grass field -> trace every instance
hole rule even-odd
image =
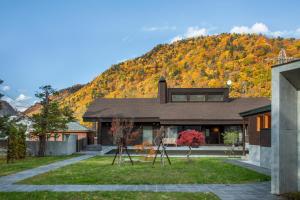
[[[0,199],[11,200],[22,200],[26,199],[35,200],[41,200],[41,199],[45,200],[49,199],[64,200],[91,200],[89,199],[98,200],[129,200],[127,199],[134,200],[151,200],[155,199],[168,200],[218,200],[218,197],[211,193],[186,193],[170,192],[166,193],[160,192],[6,192],[0,192]]]
[[[54,162],[63,160],[77,156],[78,155],[72,155],[68,156],[57,156],[37,157],[25,157],[27,158],[21,160],[17,160],[13,163],[6,164],[6,157],[0,157],[0,176],[3,176],[11,174],[25,170],[30,169],[43,165],[49,164]]]
[[[113,157],[95,157],[90,159],[43,174],[21,181],[24,184],[202,184],[221,183],[225,184],[234,183],[245,183],[252,182],[269,181],[270,177],[247,169],[224,162],[223,159],[213,158],[192,158],[192,162],[188,162],[185,158],[171,158],[172,165],[161,166],[158,161],[153,168],[152,163],[136,162],[132,167],[130,163],[125,163],[123,166],[111,165]]]

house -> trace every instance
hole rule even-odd
[[[47,147],[46,151],[47,155],[66,155],[83,150],[84,150],[90,145],[94,144],[94,135],[95,137],[94,131],[82,125],[77,122],[70,122],[66,124],[68,129],[64,130],[58,131],[48,134],[46,147]],[[37,144],[38,138],[34,136],[29,135],[28,139],[27,140],[27,145],[29,145],[31,150],[32,155],[33,154],[37,154],[38,148],[37,149]]]
[[[229,88],[168,88],[166,80],[162,77],[158,83],[158,98],[99,98],[92,102],[83,116],[84,121],[89,122],[96,122],[97,132],[98,144],[107,145],[113,145],[113,141],[110,129],[113,118],[131,118],[134,122],[135,130],[139,132],[139,137],[134,140],[131,145],[138,144],[145,142],[155,145],[157,144],[156,136],[160,126],[164,126],[167,130],[167,139],[177,138],[178,133],[183,130],[192,129],[203,131],[206,137],[206,141],[207,145],[223,145],[223,133],[230,130],[234,130],[240,132],[240,141],[243,141],[242,128],[244,124],[243,118],[238,114],[244,111],[271,104],[268,98],[229,98]]]
[[[271,186],[271,192],[275,194],[280,194],[288,192],[293,192],[300,191],[300,60],[295,60],[291,62],[279,64],[272,67],[272,137],[272,162],[271,173],[272,177]]]
[[[261,107],[250,110],[240,113],[240,115],[244,120],[246,125],[244,126],[246,135],[246,142],[248,143],[249,157],[249,161],[259,166],[271,169],[271,105],[267,105],[262,107]]]
[[[65,125],[67,125],[67,129],[62,131],[57,131],[51,134],[51,135],[55,137],[50,137],[49,136],[48,141],[62,141],[67,137],[70,135],[75,135],[77,136],[77,140],[81,140],[85,139],[87,144],[93,144],[94,142],[94,132],[90,129],[84,126],[77,122],[70,122]]]

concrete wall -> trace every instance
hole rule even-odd
[[[299,68],[299,63],[293,63],[277,67],[272,69],[272,134],[272,164],[271,171],[272,177],[271,192],[275,194],[279,194],[298,190],[298,147],[299,143],[297,135],[299,134],[298,128],[299,120],[298,118],[299,114],[298,108],[299,102],[298,91],[294,87],[281,73],[281,72]]]
[[[258,145],[249,145],[249,161],[253,162],[255,164],[265,168],[271,168],[271,159],[272,151],[271,147],[266,147]]]
[[[64,141],[47,141],[46,146],[46,155],[68,155],[72,154],[76,152],[76,146],[77,136],[75,135],[71,135]],[[32,154],[37,156],[39,143],[38,141],[26,141],[28,151]]]
[[[258,165],[260,165],[260,158],[261,154],[260,151],[261,149],[259,145],[253,145],[249,144],[249,160],[254,163]]]
[[[260,151],[260,166],[266,168],[271,169],[271,159],[272,151],[271,147],[267,147],[261,146]]]
[[[300,91],[298,91],[298,100],[297,105],[298,109],[297,113],[298,113],[297,119],[298,118],[297,134],[297,140],[298,138],[297,142],[298,150],[298,182],[297,180],[298,184],[298,191],[300,191],[300,157],[299,159],[300,153]]]

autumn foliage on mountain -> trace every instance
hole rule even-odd
[[[300,41],[292,38],[271,38],[261,35],[220,34],[220,35],[205,36],[183,40],[170,44],[164,44],[158,45],[147,53],[139,57],[116,64],[112,66],[89,83],[77,91],[66,96],[60,100],[61,104],[68,105],[74,109],[77,118],[82,122],[82,116],[89,104],[97,97],[117,98],[134,97],[157,97],[157,83],[160,76],[165,75],[169,87],[224,87],[227,80],[231,79],[232,83],[230,94],[231,97],[253,97],[262,96],[269,97],[271,93],[271,87],[270,83],[271,77],[271,67],[281,48],[285,49],[288,56],[293,57],[300,58]]]

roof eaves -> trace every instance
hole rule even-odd
[[[271,105],[272,104],[261,107],[253,109],[239,113],[240,115],[240,116],[244,117],[253,115],[263,113],[272,111],[271,110]]]
[[[295,62],[299,62],[300,61],[300,57],[299,59],[297,59],[287,62],[279,64],[277,64],[270,67],[273,68],[285,65],[290,64]]]

